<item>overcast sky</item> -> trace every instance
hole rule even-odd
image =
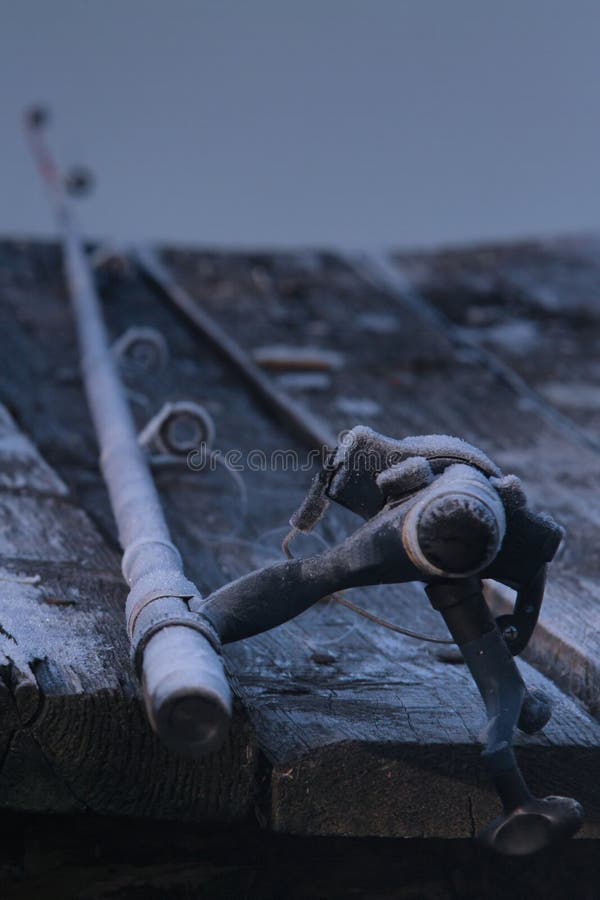
[[[54,108],[52,139],[62,161],[88,163],[97,172],[97,191],[80,208],[89,233],[120,238],[150,238],[198,244],[275,245],[416,246],[600,227],[600,2],[596,0],[223,0],[0,0],[0,107],[2,127],[0,182],[0,234],[52,234],[52,222],[20,133],[20,109],[32,101],[43,100]]]

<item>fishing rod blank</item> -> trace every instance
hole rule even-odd
[[[64,269],[77,328],[84,385],[100,449],[100,466],[107,486],[123,552],[122,571],[129,588],[126,610],[127,627],[136,671],[140,679],[148,718],[161,739],[172,749],[195,756],[218,749],[224,739],[231,714],[232,695],[222,664],[219,639],[208,623],[191,613],[189,603],[201,600],[197,587],[184,576],[181,556],[171,539],[145,453],[139,444],[135,424],[128,405],[102,317],[100,304],[81,236],[70,207],[63,180],[44,139],[45,113],[37,108],[25,116],[25,128],[36,164],[48,191],[61,237]]]

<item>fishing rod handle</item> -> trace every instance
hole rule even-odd
[[[171,750],[188,756],[199,757],[218,750],[222,745],[228,733],[232,708],[232,695],[224,668],[221,655],[200,631],[183,624],[174,624],[162,628],[149,638],[142,655],[141,668],[141,684],[146,711],[151,725],[160,738]]]

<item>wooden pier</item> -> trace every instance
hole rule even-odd
[[[0,245],[0,806],[5,816],[55,814],[151,822],[175,822],[199,829],[228,827],[234,835],[251,820],[266,834],[300,839],[468,839],[495,814],[497,800],[480,771],[478,736],[485,722],[480,698],[456,651],[394,634],[328,599],[279,629],[226,648],[227,664],[237,695],[230,737],[222,751],[197,762],[165,751],[145,721],[131,669],[123,615],[125,594],[114,526],[98,465],[95,440],[79,377],[76,343],[56,245],[3,240]],[[395,437],[432,432],[458,435],[481,447],[508,472],[519,474],[534,509],[549,511],[567,530],[566,544],[552,570],[541,619],[521,667],[526,682],[549,693],[555,710],[542,735],[516,739],[523,770],[536,793],[574,795],[586,809],[585,840],[600,835],[600,391],[600,238],[582,238],[389,257],[316,251],[261,253],[166,250],[163,258],[197,303],[249,354],[264,363],[267,348],[279,348],[267,376],[335,435],[360,422]],[[131,325],[153,326],[166,337],[170,359],[163,372],[128,373],[127,386],[140,429],[164,402],[188,398],[204,405],[217,425],[214,449],[239,466],[248,503],[244,510],[238,485],[223,466],[200,470],[165,465],[155,472],[167,517],[188,574],[204,592],[278,557],[289,517],[306,492],[315,464],[297,431],[273,415],[251,383],[129,264],[114,258],[97,269],[107,323],[115,340]],[[396,623],[444,637],[444,626],[418,585],[352,591],[352,600]],[[306,549],[337,541],[355,526],[351,517],[333,509]],[[292,351],[300,346],[314,349],[317,363],[300,372]],[[489,598],[501,610],[510,598],[497,589]]]

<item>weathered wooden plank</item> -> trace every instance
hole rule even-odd
[[[63,497],[67,492],[67,488],[58,476],[44,461],[31,441],[21,432],[5,407],[0,406],[0,489],[22,490],[32,490],[39,494],[44,493]]]
[[[236,721],[230,749],[208,763],[189,764],[161,752],[142,718],[128,671],[121,620],[122,590],[114,577],[103,582],[95,570],[74,573],[72,560],[53,570],[46,562],[44,590],[49,589],[51,573],[61,580],[50,592],[64,597],[65,583],[75,584],[85,599],[86,651],[99,660],[91,666],[84,655],[61,669],[53,652],[34,670],[44,700],[27,727],[17,720],[5,762],[5,805],[12,808],[90,808],[96,811],[211,819],[246,815],[254,799],[273,828],[300,833],[468,835],[491,815],[496,803],[478,777],[476,738],[485,716],[464,668],[447,663],[421,646],[363,622],[338,605],[320,605],[281,629],[228,649],[228,661],[266,762],[260,783],[256,747],[243,719]],[[365,311],[365,282],[342,261],[318,254],[265,257],[205,254],[188,257],[179,266],[211,308],[247,347],[297,340],[299,333],[325,349],[332,346],[345,357],[345,368],[329,373],[330,386],[306,400],[338,429],[356,423],[354,416],[391,434],[437,430],[461,431],[475,441],[479,420],[473,396],[462,397],[473,380],[473,365],[453,358],[448,341],[401,306],[391,308],[387,293],[369,288],[370,306]],[[169,521],[191,577],[206,591],[278,554],[277,543],[310,478],[310,470],[294,471],[272,463],[274,451],[301,449],[256,408],[240,381],[136,279],[105,274],[107,319],[115,336],[131,323],[155,325],[168,336],[172,359],[166,371],[130,383],[140,423],[165,400],[186,396],[204,403],[216,420],[218,449],[242,451],[249,512],[243,515],[236,487],[223,470],[195,472],[163,469],[158,474]],[[19,350],[9,371],[0,373],[0,395],[8,401],[110,546],[114,546],[114,529],[95,462],[94,440],[76,373],[75,345],[61,285],[47,251],[44,304],[28,307],[26,325],[9,312],[16,306],[10,283],[1,295],[7,334]],[[556,718],[543,736],[522,741],[525,767],[534,787],[544,793],[570,790],[587,805],[590,834],[600,819],[600,799],[595,795],[598,735],[597,723],[526,665],[526,679],[546,686],[557,702]],[[359,595],[360,602],[393,619],[440,633],[441,624],[419,593],[410,587]],[[37,282],[34,253],[4,246],[17,271],[33,267],[29,287]],[[353,523],[338,514],[326,523],[321,539],[333,542]],[[79,611],[77,603],[47,606],[56,625]],[[488,397],[494,379],[484,372],[479,383],[479,404]],[[451,408],[448,379],[456,380],[458,414]],[[44,806],[44,782],[49,776],[56,790]],[[487,448],[497,456],[496,431],[488,430]],[[505,436],[500,448],[509,453],[512,436]],[[30,644],[28,657],[45,655]],[[61,783],[77,796],[60,794]],[[40,753],[53,776],[44,774]],[[35,357],[33,370],[22,361]],[[43,648],[44,633],[34,639]]]
[[[38,568],[19,563],[19,575],[1,568],[0,596],[2,625],[1,647],[4,657],[1,673],[9,694],[2,712],[4,737],[9,733],[0,776],[0,805],[8,808],[62,812],[88,810],[99,813],[160,816],[169,818],[225,820],[245,818],[252,804],[257,763],[254,738],[243,716],[236,716],[236,727],[224,752],[199,764],[169,755],[148,728],[130,672],[127,643],[121,619],[125,590],[119,578],[57,566],[45,570],[37,584],[24,583],[24,573]]]
[[[383,292],[370,290],[369,313],[364,313],[365,285],[342,264],[325,256],[317,265],[314,257],[289,259],[279,257],[271,262],[269,297],[278,296],[279,311],[276,317],[258,301],[251,323],[239,310],[245,301],[233,299],[253,290],[252,281],[244,280],[244,259],[237,258],[223,276],[231,292],[227,297],[227,324],[248,348],[254,334],[266,343],[290,340],[290,332],[319,337],[317,344],[325,350],[347,348],[345,369],[330,374],[332,388],[304,399],[323,417],[327,416],[339,429],[355,423],[347,418],[353,402],[364,412],[364,400],[383,399],[399,407],[398,398],[389,389],[390,361],[408,365],[407,379],[421,403],[408,405],[405,396],[400,403],[404,420],[424,412],[426,424],[403,428],[402,432],[422,430],[445,430],[438,425],[441,415],[432,416],[431,403],[440,402],[435,412],[444,413],[454,423],[454,392],[458,394],[460,430],[463,434],[466,413],[481,413],[482,402],[497,382],[492,373],[484,372],[473,390],[473,359],[457,359],[451,344],[443,334],[433,333],[429,324],[415,316],[411,306],[403,307],[404,323],[400,311],[390,312],[389,301]],[[391,430],[381,420],[391,418],[387,403],[377,411],[371,409],[369,423],[385,431]],[[507,417],[514,414],[511,393],[502,385],[499,410]],[[222,292],[218,290],[216,297],[201,295],[214,314],[222,314]],[[343,406],[337,402],[344,391],[355,389],[359,383],[364,393],[355,392]],[[377,336],[370,346],[363,341],[355,323],[364,331]],[[514,435],[503,435],[502,444],[510,453],[514,443]],[[236,262],[239,268],[235,287],[231,283]],[[212,272],[218,271],[219,260],[211,257]],[[471,415],[471,438],[481,436],[481,429],[474,433]],[[474,401],[478,396],[480,400],[479,410]],[[431,388],[434,376],[437,392]],[[300,296],[303,303],[291,302],[296,299]],[[397,352],[406,350],[406,357]],[[256,259],[246,263],[253,266]],[[458,430],[451,424],[449,430]]]
[[[67,498],[64,484],[23,436],[19,435],[6,411],[0,407],[6,432],[10,434],[10,459],[19,482],[0,488],[0,714],[2,722],[0,750],[0,807],[24,810],[71,812],[86,810],[134,815],[156,815],[182,819],[244,819],[253,805],[257,763],[256,744],[245,717],[240,714],[224,752],[199,764],[170,756],[150,732],[137,697],[131,674],[123,622],[124,586],[118,570],[117,555],[106,544],[88,516]]]
[[[302,294],[302,304],[286,301],[290,281],[276,269],[283,266],[281,259],[270,268],[271,292],[279,294],[281,308],[277,318],[265,313],[264,304],[257,303],[252,327],[246,324],[246,317],[233,317],[231,299],[227,319],[240,340],[274,342],[288,338],[295,327],[302,335],[318,335],[317,343],[325,349],[347,350],[348,366],[330,374],[330,389],[305,395],[311,408],[338,428],[354,423],[346,418],[354,402],[362,420],[383,432],[399,435],[433,430],[457,433],[484,447],[507,470],[521,475],[534,503],[553,512],[571,535],[559,564],[555,564],[542,620],[530,655],[566,687],[596,708],[600,687],[596,631],[588,625],[597,619],[594,584],[597,577],[594,545],[595,513],[588,494],[598,482],[598,456],[588,446],[582,447],[576,434],[554,426],[553,418],[516,391],[513,382],[443,329],[407,294],[391,286],[394,303],[390,306],[390,284],[374,277],[372,269],[359,260],[352,261],[354,272],[331,257],[324,259],[320,273],[315,264],[301,291],[297,283],[290,291]],[[198,291],[215,316],[222,315],[222,298],[199,280]],[[186,269],[185,257],[173,256],[183,275],[193,282],[192,261]],[[241,293],[253,289],[240,273],[237,288]],[[359,328],[365,338],[358,344],[355,336]],[[217,270],[218,262],[212,257],[208,265]],[[340,395],[347,401],[340,410]],[[244,260],[237,260],[241,273]]]
[[[529,656],[596,709],[600,688],[596,631],[588,625],[597,620],[594,585],[598,576],[595,549],[596,512],[588,497],[599,481],[599,455],[589,446],[584,446],[567,419],[558,426],[549,410],[517,391],[512,377],[490,364],[433,316],[406,288],[411,284],[402,280],[400,288],[374,275],[372,268],[359,259],[351,261],[354,268],[334,257],[323,257],[320,270],[314,260],[277,258],[268,270],[271,294],[279,296],[279,315],[273,316],[262,302],[240,255],[228,275],[227,290],[242,297],[252,291],[258,300],[250,323],[242,300],[235,301],[227,295],[227,321],[238,338],[248,346],[290,340],[295,330],[323,348],[345,353],[348,365],[330,374],[330,387],[305,396],[310,407],[339,430],[356,423],[350,412],[355,408],[362,421],[381,431],[398,435],[431,431],[457,433],[487,450],[505,469],[521,475],[533,503],[552,512],[568,530],[569,540],[559,563],[555,564],[541,622]],[[223,316],[223,294],[199,279],[196,289],[215,316]],[[214,256],[200,262],[173,256],[183,275],[193,283],[193,265],[202,265],[218,272],[219,262]],[[310,270],[303,283],[301,277],[303,264]],[[244,260],[250,273],[256,260]]]
[[[96,567],[100,570],[115,568],[114,554],[107,549],[101,537],[82,510],[53,498],[5,493],[0,496],[0,555],[6,559],[38,560]]]
[[[600,371],[596,357],[600,328],[600,242],[598,238],[584,237],[484,247],[477,249],[402,258],[402,267],[419,290],[460,328],[469,339],[492,351],[504,360],[539,392],[539,396],[567,416],[600,447],[598,393]]]
[[[281,653],[274,657],[268,636],[255,638],[235,648],[236,671],[244,673],[251,663],[253,673],[237,675],[262,747],[272,763],[270,821],[275,830],[294,833],[455,837],[476,831],[495,814],[496,802],[480,772],[478,738],[483,724],[481,707],[474,686],[463,666],[442,661],[435,650],[375,627],[357,624],[347,610],[334,611],[339,625],[318,607],[278,631]],[[589,827],[595,820],[597,799],[590,793],[589,774],[598,764],[596,725],[588,732],[579,710],[539,673],[524,664],[523,673],[528,682],[547,691],[555,704],[555,716],[542,737],[519,739],[521,760],[533,788],[543,793],[566,783],[576,796],[585,796]],[[440,633],[439,623],[427,608],[420,588],[365,593],[360,601],[373,611]],[[288,656],[290,644],[295,648],[293,659]],[[328,658],[324,666],[313,661]]]

